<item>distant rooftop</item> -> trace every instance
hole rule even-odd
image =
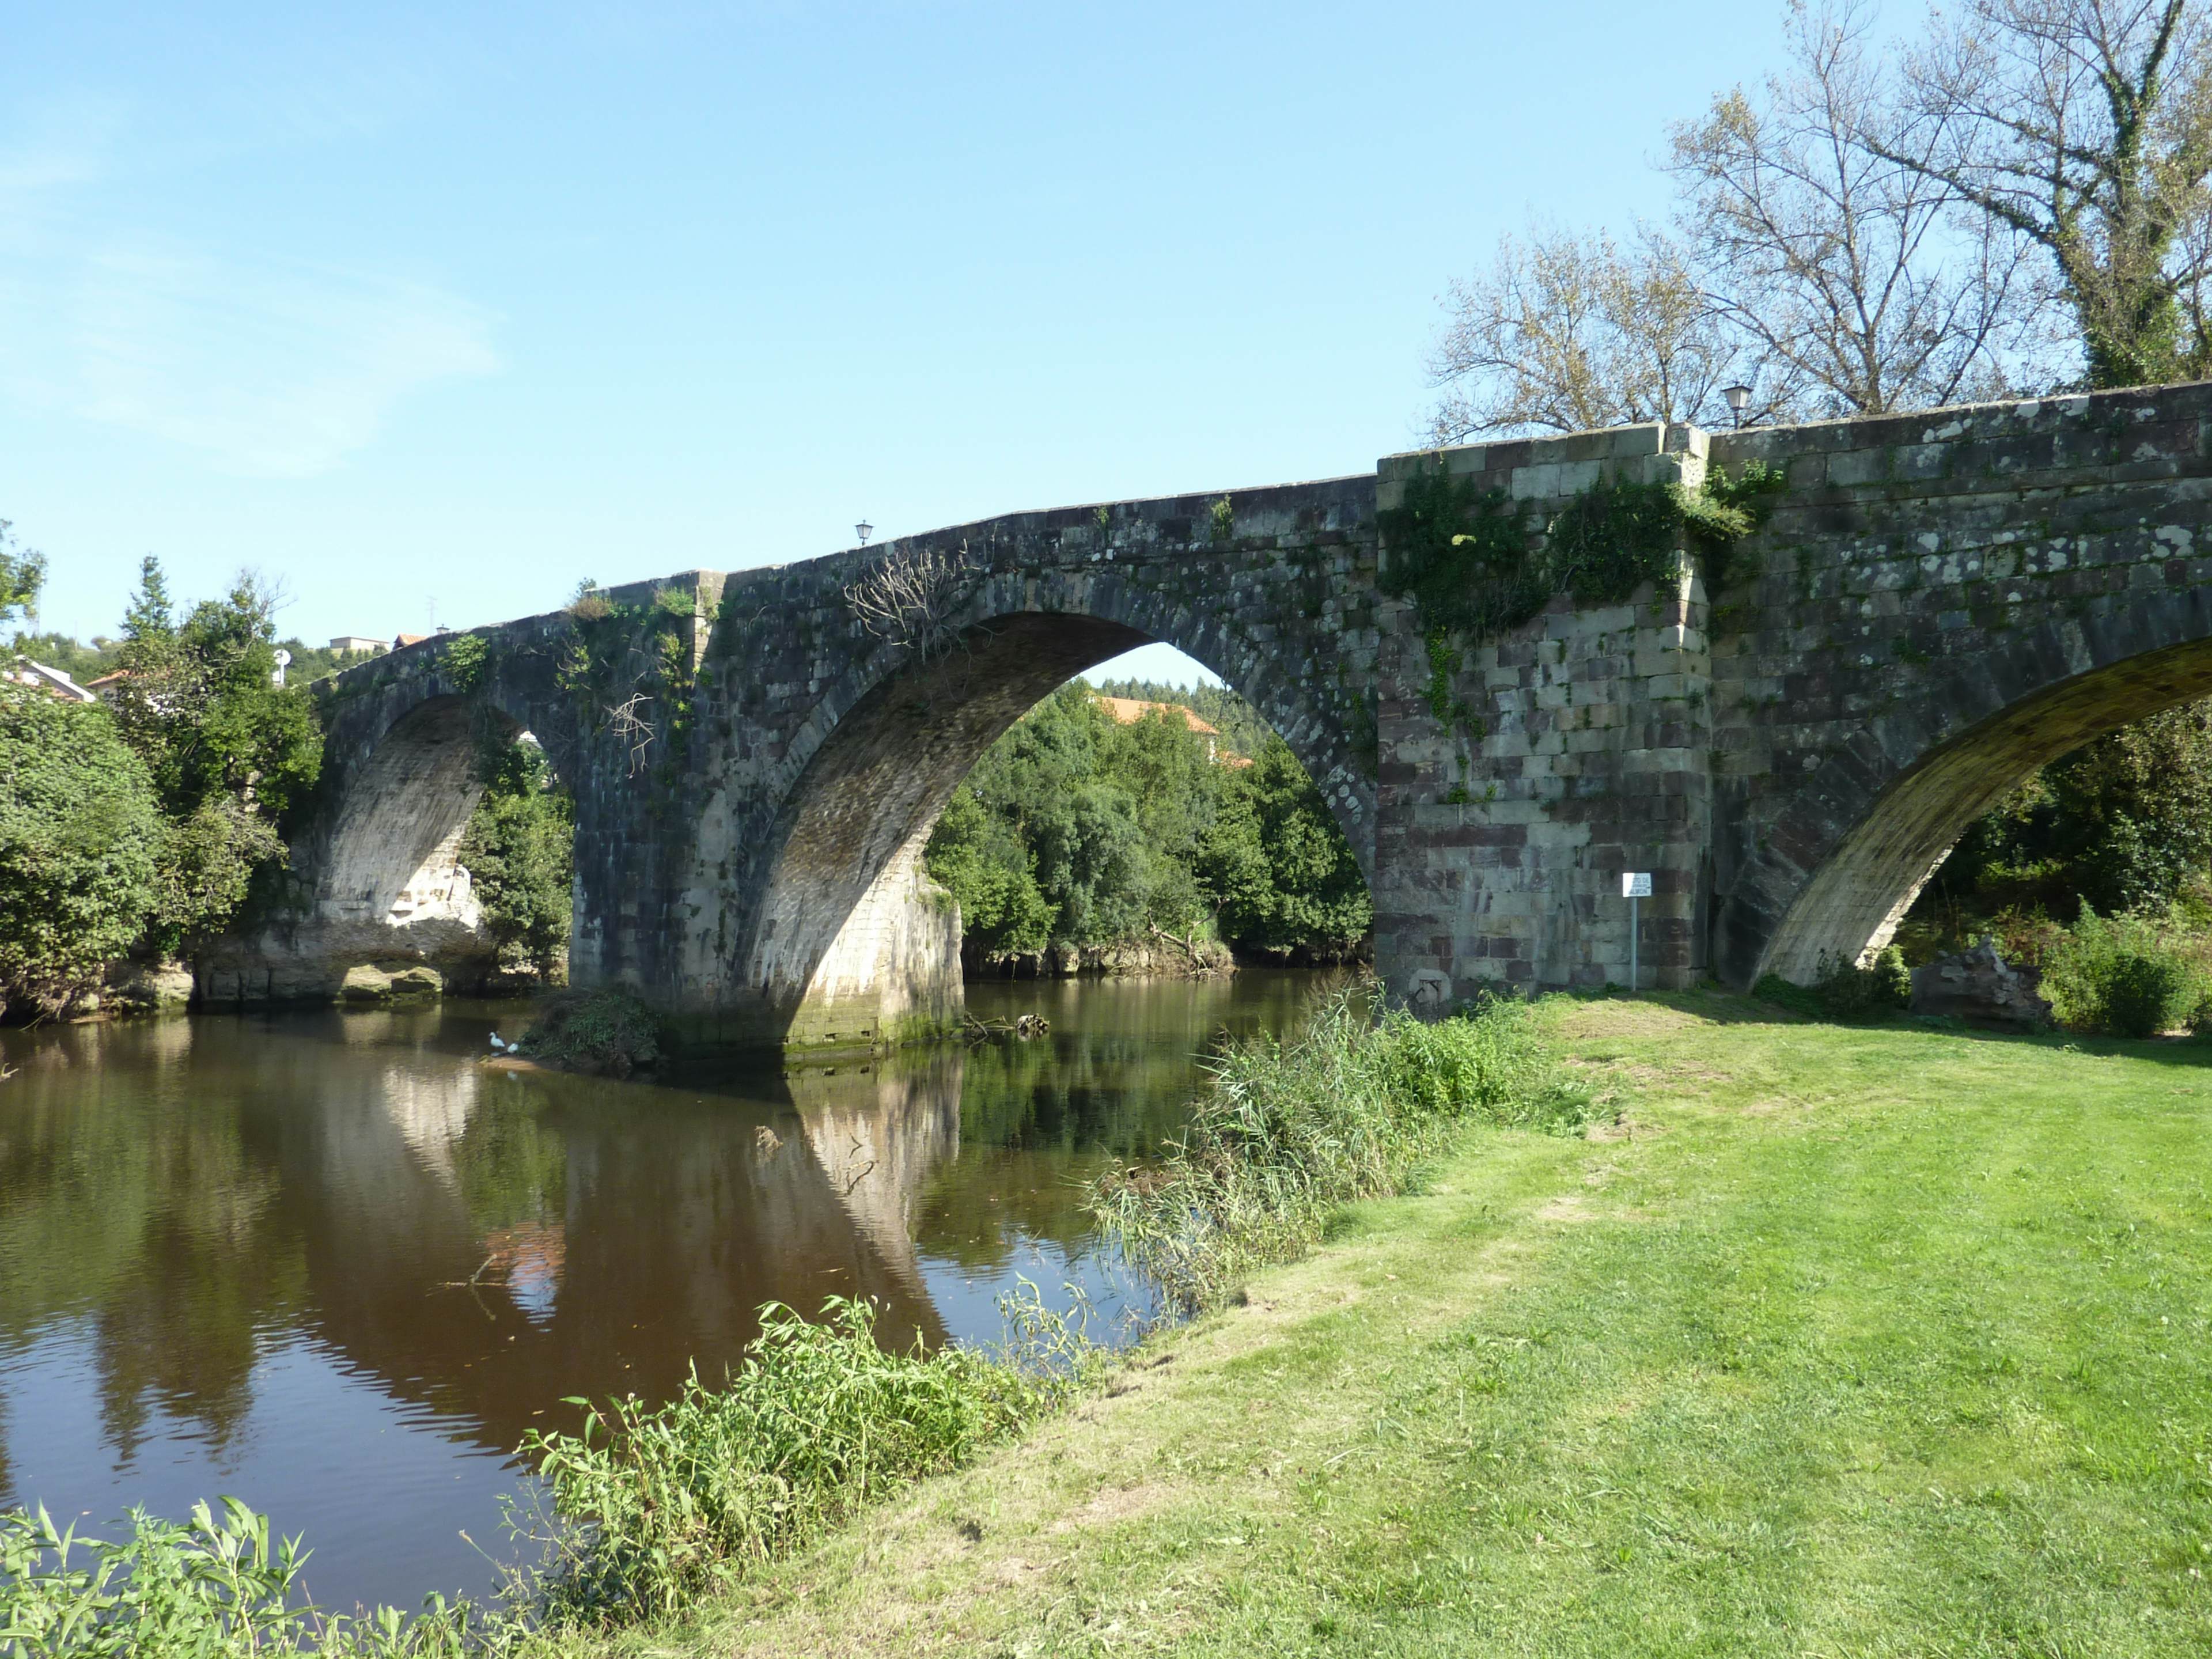
[[[24,657],[16,657],[6,677],[16,683],[40,688],[65,701],[84,702],[98,701],[94,690],[79,684],[65,672]]]
[[[1093,700],[1119,725],[1133,725],[1155,714],[1179,716],[1192,732],[1203,735],[1218,736],[1218,729],[1199,717],[1193,709],[1182,705],[1093,694]]]

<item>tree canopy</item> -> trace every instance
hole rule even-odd
[[[275,685],[274,595],[253,576],[242,574],[224,598],[199,602],[179,620],[157,560],[143,561],[141,585],[127,607],[118,665],[126,676],[111,698],[117,729],[147,766],[161,809],[172,827],[161,856],[155,941],[167,950],[221,930],[245,900],[257,871],[287,858],[279,822],[313,787],[321,766],[322,733],[312,704],[297,687]]]
[[[137,941],[160,902],[159,868],[167,836],[150,776],[142,759],[120,738],[105,708],[58,700],[40,689],[0,684],[0,1012],[18,1003],[41,1015],[59,1012],[81,994],[98,985],[109,962],[124,955]]]
[[[574,812],[571,794],[560,785],[541,749],[533,742],[517,742],[491,748],[479,765],[484,789],[465,831],[459,858],[469,872],[484,923],[501,951],[547,983],[565,977],[572,914]]]
[[[1242,701],[1220,711],[1247,736],[1258,735],[1259,757],[1248,767],[1232,745],[1194,732],[1179,714],[1162,711],[1122,726],[1100,706],[1090,686],[1078,680],[1047,699],[994,744],[955,793],[927,843],[927,866],[957,897],[972,953],[987,961],[1038,960],[1052,946],[1115,945],[1147,939],[1154,929],[1179,936],[1211,932],[1242,950],[1339,957],[1355,949],[1371,921],[1367,894],[1355,860],[1304,770]],[[1129,684],[1114,693],[1164,690]]]

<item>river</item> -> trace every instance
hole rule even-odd
[[[1176,1129],[1209,1040],[1286,1024],[1311,991],[1312,975],[1249,971],[1222,981],[1070,981],[972,985],[969,1006],[979,1017],[1044,1014],[1052,1030],[1038,1041],[908,1051],[874,1063],[787,1073],[772,1064],[673,1086],[495,1071],[479,1063],[493,1030],[514,1038],[528,1017],[521,1004],[450,1001],[411,1011],[328,1011],[1,1031],[0,1293],[0,1505],[40,1504],[103,1534],[131,1504],[180,1518],[198,1499],[234,1493],[307,1540],[309,1593],[333,1609],[489,1589],[507,1552],[501,1501],[524,1488],[514,1449],[528,1429],[575,1425],[570,1395],[668,1397],[694,1364],[711,1380],[739,1357],[766,1300],[815,1311],[829,1295],[874,1297],[887,1343],[993,1340],[1000,1296],[1025,1277],[1064,1305],[1073,1284],[1097,1307],[1101,1333],[1141,1312],[1142,1293],[1096,1248],[1077,1186],[1114,1158],[1143,1158]]]

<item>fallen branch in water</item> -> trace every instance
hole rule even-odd
[[[1147,922],[1150,932],[1155,938],[1170,942],[1183,951],[1194,968],[1201,974],[1210,974],[1217,970],[1217,964],[1205,957],[1196,948],[1194,930],[1189,938],[1178,937],[1164,930],[1155,922]]]
[[[995,1018],[987,1021],[978,1019],[963,1012],[963,1036],[971,1043],[1012,1040],[1029,1041],[1049,1033],[1049,1022],[1042,1016],[1026,1012],[1012,1022]]]

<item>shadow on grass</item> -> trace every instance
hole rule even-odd
[[[1663,1007],[1717,1025],[1763,1024],[1797,1028],[1820,1027],[1858,1032],[2014,1045],[2099,1058],[2124,1058],[2188,1068],[2212,1070],[2212,1036],[2194,1035],[2135,1039],[2084,1036],[2057,1029],[2033,1031],[1978,1027],[1952,1018],[1896,1014],[1856,1022],[1819,1019],[1745,994],[1710,986],[1683,991],[1627,992],[1613,988],[1553,994],[1581,1005],[1617,1002]]]

